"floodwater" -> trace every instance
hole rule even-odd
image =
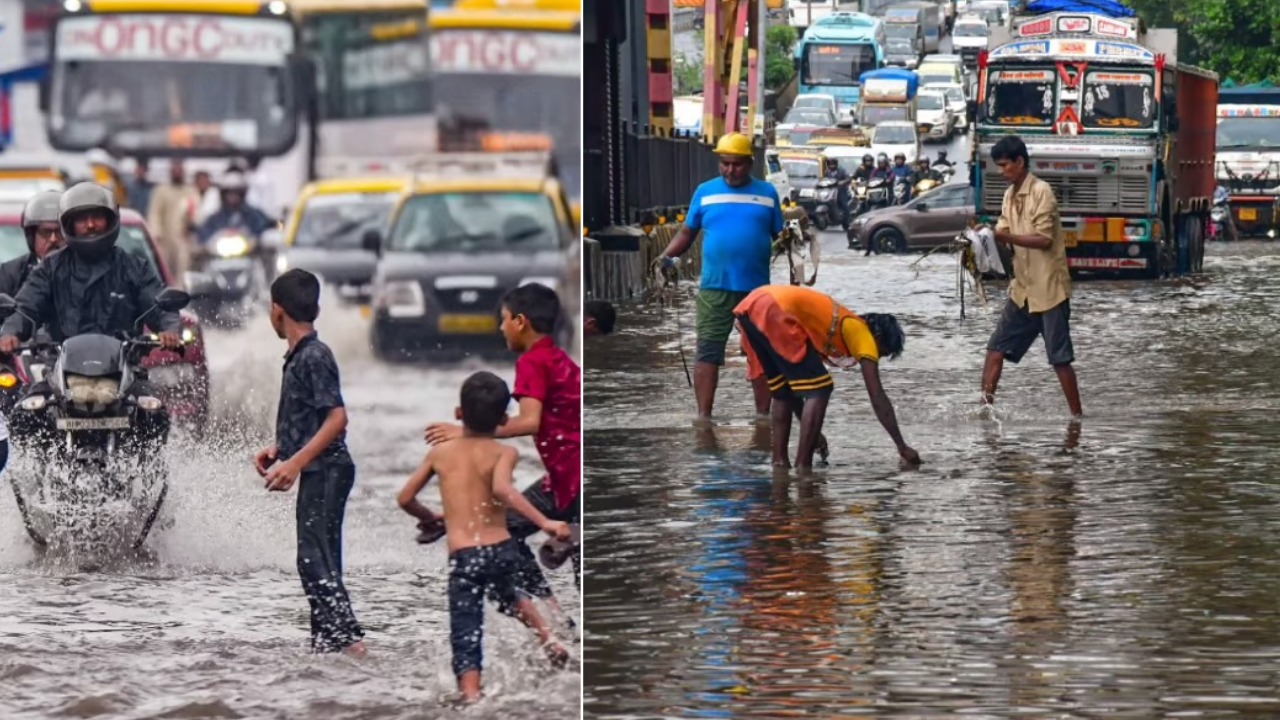
[[[367,328],[357,314],[325,298],[319,332],[338,355],[350,421],[348,441],[358,472],[345,523],[345,575],[357,614],[367,633],[368,658],[308,655],[308,607],[295,571],[294,494],[267,493],[250,464],[253,451],[270,442],[284,349],[264,317],[242,331],[211,333],[207,336],[220,419],[236,421],[234,434],[199,444],[184,438],[170,449],[170,492],[161,528],[148,541],[149,558],[104,562],[37,554],[27,540],[7,482],[0,493],[0,718],[304,718],[349,719],[433,718],[446,714],[456,688],[450,667],[445,545],[418,546],[414,521],[395,506],[395,494],[425,453],[421,430],[429,420],[452,420],[461,381],[476,369],[490,369],[511,382],[514,367],[384,365],[373,360],[365,343]],[[574,717],[579,714],[581,673],[576,659],[566,671],[554,671],[541,659],[530,632],[490,608],[486,616],[484,684],[490,696],[461,716],[488,718]],[[566,613],[577,619],[581,605],[569,569],[548,574]],[[531,441],[521,440],[517,480],[522,486],[541,476],[541,466]],[[423,499],[438,509],[440,498],[431,486]]]
[[[830,463],[807,477],[770,471],[767,428],[755,427],[742,357],[733,357],[721,381],[714,429],[693,428],[694,402],[678,357],[677,325],[685,330],[684,351],[692,352],[692,286],[674,310],[653,307],[624,314],[619,336],[591,339],[586,348],[587,518],[585,701],[588,717],[1051,718],[1280,718],[1277,672],[1280,662],[1280,432],[1276,298],[1280,296],[1280,246],[1259,244],[1211,247],[1204,276],[1182,281],[1076,284],[1072,322],[1086,419],[1074,428],[1039,341],[1020,366],[1006,365],[994,419],[977,411],[982,360],[1004,288],[961,320],[951,256],[861,256],[828,233],[817,287],[861,312],[896,312],[907,334],[906,354],[881,370],[907,440],[927,461],[919,471],[900,470],[892,443],[875,419],[857,373],[839,373],[825,429],[832,448]]]

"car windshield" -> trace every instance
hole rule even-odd
[[[925,74],[920,76],[919,81],[922,86],[930,84],[947,84],[955,81],[954,75],[949,73],[945,74],[937,73]]]
[[[141,225],[123,224],[116,246],[133,255],[143,258],[153,270],[161,277],[162,281],[168,282],[166,277],[160,270],[154,250]]]
[[[793,158],[784,158],[782,162],[790,179],[805,178],[817,178],[819,175],[819,165],[817,159]]]
[[[989,29],[986,24],[970,23],[956,25],[954,29],[954,36],[959,37],[989,37]]]
[[[794,108],[789,111],[784,119],[785,124],[828,125],[832,123],[832,119],[829,112],[818,111],[811,108]]]
[[[880,126],[875,129],[873,141],[874,144],[884,144],[901,145],[914,143],[916,138],[914,128],[902,126]]]
[[[514,253],[523,253],[558,249],[560,245],[560,230],[551,202],[547,196],[539,192],[495,191],[420,194],[408,199],[400,213],[391,237],[391,250],[432,253],[451,252],[504,251]]]
[[[9,261],[29,252],[24,233],[19,225],[15,223],[0,225],[0,263]]]
[[[293,246],[307,247],[355,249],[361,247],[364,234],[370,230],[381,230],[388,218],[396,197],[396,193],[336,193],[314,195],[305,204],[298,228],[292,241]]]
[[[827,97],[811,96],[806,97],[802,96],[797,98],[793,105],[793,109],[804,108],[812,108],[829,110],[833,103],[833,101]]]
[[[925,110],[941,110],[945,108],[944,98],[941,94],[931,93],[922,93],[918,95],[918,108]]]
[[[948,103],[964,103],[965,99],[962,90],[957,87],[949,87],[944,92]]]
[[[890,39],[887,45],[887,54],[894,55],[910,55],[914,54],[914,48],[911,40],[895,39]]]

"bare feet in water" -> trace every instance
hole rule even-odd
[[[366,656],[367,650],[363,641],[358,641],[344,648],[343,653],[356,657],[362,658]]]

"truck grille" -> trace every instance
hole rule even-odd
[[[1103,212],[1144,213],[1150,210],[1150,182],[1146,177],[1084,176],[1058,176],[1040,175],[1041,179],[1049,183],[1056,195],[1060,210],[1064,212],[1098,213]],[[998,174],[989,174],[984,177],[982,201],[985,208],[994,210],[1000,208],[1007,185]]]

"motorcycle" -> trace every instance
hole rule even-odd
[[[203,248],[197,251],[195,261],[200,270],[187,272],[184,281],[193,301],[193,309],[203,321],[227,329],[239,328],[251,317],[267,295],[270,281],[268,267],[275,267],[271,252],[278,243],[278,231],[267,231],[260,240],[245,228],[232,226],[222,229],[212,236]]]
[[[895,177],[893,188],[893,205],[903,205],[909,200],[908,195],[909,181],[907,177]]]
[[[866,185],[866,195],[865,210],[862,212],[866,212],[890,206],[890,196],[889,177],[880,176],[869,180]]]
[[[1229,195],[1220,187],[1215,193],[1213,204],[1210,213],[1209,235],[1208,240],[1213,241],[1235,240],[1234,227],[1230,213]]]
[[[73,544],[109,548],[127,541],[133,550],[142,546],[155,522],[167,494],[167,476],[163,453],[169,435],[169,414],[159,398],[135,393],[139,381],[147,380],[140,360],[161,344],[152,334],[123,339],[97,333],[72,337],[60,344],[38,340],[21,347],[19,365],[31,384],[10,415],[11,438],[35,463],[36,473],[14,473],[11,484],[27,533],[42,548],[65,536]],[[189,304],[190,294],[170,287],[158,295],[155,308],[175,313]],[[13,298],[0,293],[0,316],[18,311]]]
[[[918,197],[946,183],[946,179],[935,179],[926,177],[917,182],[914,186],[912,193],[913,198]]]

